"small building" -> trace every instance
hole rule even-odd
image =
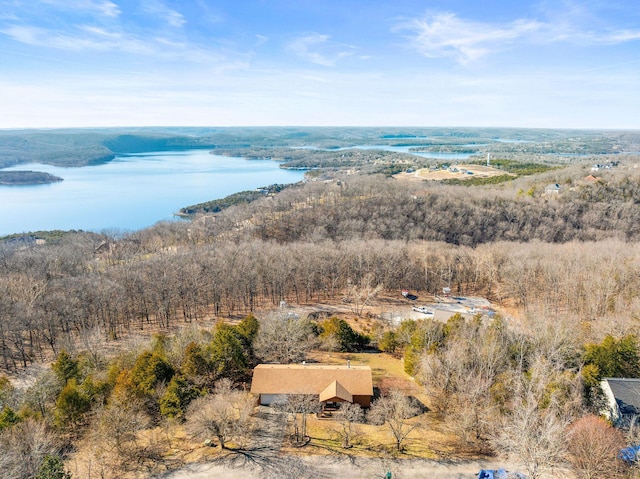
[[[559,193],[561,188],[559,184],[555,183],[556,184],[551,184],[546,186],[545,189],[545,194],[550,195],[560,194]]]
[[[370,366],[332,365],[306,364],[260,364],[254,369],[251,387],[251,393],[258,395],[260,405],[269,405],[282,396],[297,394],[304,394],[317,395],[321,403],[338,403],[343,402],[356,403],[364,407],[369,407],[373,393],[372,372]]]
[[[606,401],[606,409],[601,413],[617,427],[624,428],[629,427],[634,418],[640,415],[640,379],[626,378],[604,378],[601,382],[601,388],[604,394]]]

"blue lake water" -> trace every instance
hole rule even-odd
[[[230,194],[276,183],[293,183],[303,179],[304,171],[280,169],[279,163],[268,160],[251,160],[213,155],[206,150],[159,152],[122,156],[104,164],[77,168],[64,168],[38,164],[22,164],[5,170],[29,170],[46,172],[64,178],[62,182],[44,185],[14,186],[0,186],[0,235],[32,231],[80,229],[88,231],[117,230],[127,231],[145,228],[159,221],[174,219],[173,214],[182,207],[224,197]]]
[[[445,160],[465,160],[470,158],[474,153],[461,153],[439,152],[430,152],[412,151],[409,149],[418,147],[421,145],[389,146],[391,145],[355,145],[357,146],[343,147],[330,149],[320,148],[313,146],[294,147],[294,149],[304,149],[330,151],[338,151],[354,149],[371,150],[381,150],[402,153],[406,153],[427,158]],[[457,145],[455,146],[472,147],[484,146],[486,144],[473,144],[469,145]]]

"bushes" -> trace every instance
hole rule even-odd
[[[584,360],[585,364],[597,366],[600,378],[605,377],[618,377],[635,378],[640,377],[640,350],[638,345],[637,338],[633,335],[628,335],[618,339],[608,334],[600,344],[590,344],[585,347]]]
[[[369,337],[353,330],[345,320],[336,317],[332,317],[324,321],[319,325],[321,330],[320,337],[331,349],[344,352],[353,352],[360,351],[368,345],[370,341]]]
[[[189,381],[182,375],[176,374],[170,381],[164,394],[161,398],[159,403],[160,407],[160,414],[165,417],[177,419],[183,418],[186,410],[191,401],[200,396],[201,392]]]

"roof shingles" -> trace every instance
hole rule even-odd
[[[319,395],[329,389],[332,383],[336,382],[336,397],[342,395],[349,394],[353,396],[373,396],[373,388],[371,367],[365,366],[345,366],[306,364],[259,364],[254,370],[251,388],[251,392],[255,394],[312,394]]]

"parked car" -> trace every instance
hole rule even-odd
[[[434,314],[434,312],[426,307],[424,306],[413,306],[413,311],[419,312],[425,314],[429,316],[433,316]]]

